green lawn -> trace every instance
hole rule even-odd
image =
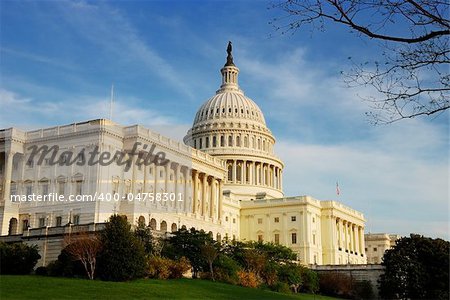
[[[297,295],[278,293],[256,289],[252,289],[220,283],[216,283],[204,280],[182,279],[178,280],[147,280],[143,279],[130,282],[114,282],[92,281],[80,279],[72,279],[36,276],[5,276],[0,276],[0,299],[109,299],[154,299],[156,298],[165,299],[238,299],[242,300],[251,299],[332,299],[334,298],[304,294]]]

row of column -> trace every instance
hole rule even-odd
[[[217,178],[210,176],[205,173],[193,170],[192,174],[193,186],[193,199],[191,208],[193,213],[197,215],[209,218],[216,220],[220,220],[222,216],[223,202],[223,181]]]
[[[242,147],[261,150],[265,151],[272,152],[272,145],[268,139],[264,139],[250,135],[239,135],[241,134],[233,135],[223,135],[210,135],[198,138],[193,139],[193,143],[194,148],[198,149],[202,149],[220,147]]]
[[[347,250],[351,253],[358,254],[364,254],[364,231],[363,227],[358,225],[336,217],[335,225],[336,224],[337,243],[338,247],[343,250]]]
[[[268,186],[281,190],[282,188],[282,169],[272,164],[260,162],[243,160],[227,160],[228,176],[228,182],[233,183]]]

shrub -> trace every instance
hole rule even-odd
[[[264,283],[268,285],[268,286],[272,286],[276,284],[278,280],[278,277],[279,265],[273,262],[267,262],[263,269],[261,273],[261,276],[264,281]]]
[[[359,299],[373,299],[374,297],[373,289],[372,285],[370,281],[364,280],[365,281],[360,281],[356,282],[354,286],[353,291],[354,298]]]
[[[216,280],[232,284],[238,284],[238,278],[237,273],[240,269],[239,264],[229,256],[223,254],[219,254],[213,265],[214,269],[215,277]]]
[[[35,275],[43,276],[47,276],[48,275],[47,270],[47,268],[43,266],[39,266],[41,267],[36,268],[35,273]]]
[[[270,285],[270,289],[277,292],[284,293],[291,293],[291,291],[290,287],[287,283],[283,282],[277,282],[272,285]]]
[[[86,273],[83,266],[81,262],[76,260],[73,260],[70,254],[64,248],[58,257],[57,261],[50,262],[47,266],[47,273],[49,276],[62,277],[71,277],[84,278],[86,277]]]
[[[238,271],[237,273],[239,285],[246,287],[254,288],[258,287],[259,283],[258,277],[257,276],[254,272],[248,271]]]
[[[38,252],[38,249],[36,245],[31,246],[21,243],[8,244],[0,241],[0,274],[25,275],[30,274],[37,262],[41,257]]]
[[[341,273],[334,272],[328,273],[320,274],[319,279],[319,284],[321,293],[330,296],[334,296],[347,298],[351,298],[352,284],[352,279],[347,275]]]
[[[303,283],[301,289],[302,292],[311,293],[316,293],[319,289],[319,278],[318,273],[305,267],[301,267],[302,271],[302,277]]]
[[[148,260],[148,268],[147,273],[150,278],[164,279],[175,278],[182,278],[184,273],[190,270],[191,266],[187,258],[183,257],[177,261],[162,257],[155,256],[151,256]]]
[[[291,263],[281,265],[278,274],[279,280],[288,284],[293,288],[295,293],[297,293],[300,287],[303,282],[302,275],[303,270],[301,269],[304,267]]]
[[[172,264],[170,268],[170,278],[178,279],[183,277],[183,274],[190,270],[192,267],[189,261],[186,257],[180,257],[182,258],[177,261],[172,261]]]
[[[155,256],[151,256],[148,261],[148,276],[151,278],[164,279],[168,279],[170,275],[170,267],[172,262],[170,259],[162,257]]]

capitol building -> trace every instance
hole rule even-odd
[[[293,249],[302,265],[366,264],[364,237],[365,220],[363,214],[336,201],[322,201],[309,196],[287,197],[283,192],[283,160],[274,153],[275,139],[257,103],[245,95],[238,83],[239,68],[235,65],[229,43],[227,60],[221,71],[221,85],[214,95],[200,106],[188,131],[182,142],[173,140],[139,125],[123,126],[107,119],[99,119],[24,132],[14,127],[0,130],[0,174],[1,178],[0,219],[0,241],[20,241],[38,245],[42,256],[41,265],[45,265],[56,258],[63,246],[64,235],[75,230],[96,231],[113,214],[123,214],[134,225],[139,223],[147,225],[158,234],[170,233],[181,228],[204,230],[217,239],[273,242]],[[33,155],[36,149],[47,150],[47,155]],[[43,201],[30,200],[31,196],[41,196]],[[118,163],[123,158],[131,164]],[[97,153],[96,161],[92,160],[92,153]],[[53,201],[55,196],[61,201]],[[143,163],[145,156],[150,158]]]

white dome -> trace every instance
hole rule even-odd
[[[261,110],[256,103],[241,92],[232,91],[228,92],[220,91],[217,94],[205,102],[199,109],[194,120],[193,127],[204,121],[211,121],[219,119],[238,119],[242,121],[250,120],[260,124],[266,127],[264,116]]]

